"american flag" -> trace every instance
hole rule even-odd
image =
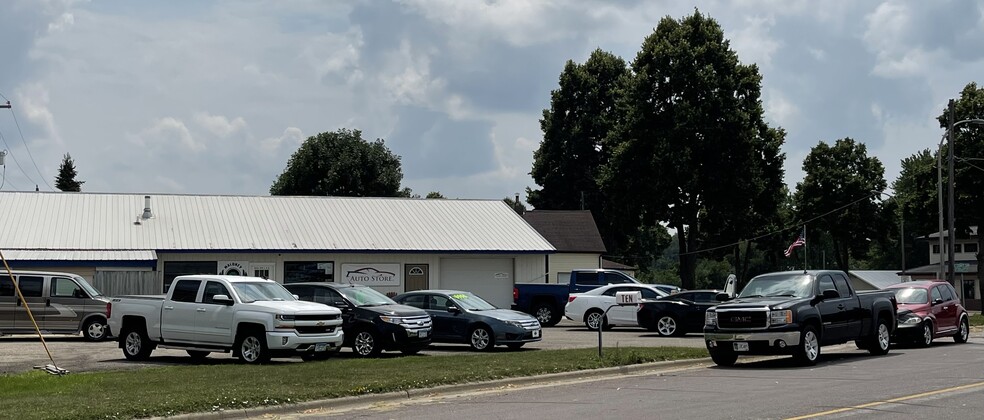
[[[804,246],[806,243],[805,232],[800,234],[794,242],[788,247],[784,253],[785,256],[787,257],[791,256],[793,252],[796,247]]]

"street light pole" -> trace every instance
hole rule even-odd
[[[949,138],[948,157],[948,174],[949,178],[948,183],[948,233],[949,239],[947,243],[948,266],[947,281],[956,288],[955,269],[955,241],[954,218],[954,136],[953,129],[955,125],[954,123],[955,103],[951,98],[948,103],[948,134]],[[959,289],[962,291],[962,284]]]

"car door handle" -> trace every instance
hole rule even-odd
[[[836,307],[841,310],[845,309],[845,306],[842,304],[840,304]]]
[[[172,306],[164,306],[163,309],[166,310],[172,310],[175,308]]]
[[[196,312],[205,312],[208,311],[204,308],[198,308],[197,307]]]

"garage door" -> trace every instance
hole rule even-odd
[[[507,309],[512,305],[513,269],[513,259],[509,258],[501,259],[449,259],[440,260],[440,271],[439,288],[469,291],[478,295],[498,307]]]

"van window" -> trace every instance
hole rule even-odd
[[[174,286],[175,288],[171,297],[172,301],[187,302],[195,302],[201,281],[199,280],[179,280]]]
[[[15,294],[14,286],[9,276],[5,275],[0,277],[0,296],[14,296]]]
[[[598,273],[593,271],[587,272],[574,272],[575,280],[575,284],[582,285],[598,285]]]
[[[26,276],[18,276],[18,282],[21,292],[24,297],[41,297],[42,295],[44,277]]]
[[[81,289],[75,282],[68,278],[54,277],[51,281],[50,297],[75,297],[78,291],[80,297],[81,295]]]

